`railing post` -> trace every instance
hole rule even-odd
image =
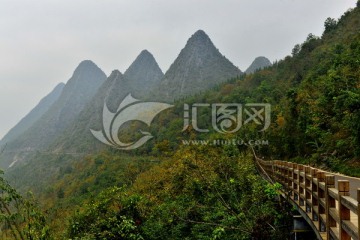
[[[293,163],[289,162],[288,163],[288,184],[289,192],[288,192],[290,197],[294,196],[293,195]]]
[[[335,200],[329,196],[329,188],[334,188],[335,186],[335,177],[332,175],[326,175],[325,178],[325,204],[326,224],[326,229],[327,239],[330,239],[330,228],[335,227],[336,227],[336,221],[334,221],[331,217],[329,213],[330,208],[332,208],[336,207]]]
[[[294,174],[293,181],[294,197],[294,201],[299,201],[299,165],[295,163],[294,162],[293,169],[294,167],[293,174]],[[297,174],[296,172],[297,169]]]
[[[312,180],[308,179],[310,172],[310,168],[309,166],[305,166],[305,172],[304,176],[305,182],[304,186],[305,186],[304,190],[305,200],[305,209],[307,213],[310,213],[312,210],[311,205],[307,202],[311,202],[311,190],[309,194],[309,188],[311,188],[311,181]]]
[[[315,184],[314,183],[314,178],[316,178],[317,174],[317,169],[313,168],[312,167],[310,171],[311,177],[311,198],[312,216],[312,220],[314,221],[318,221],[318,216],[315,214],[317,214],[314,209],[318,206],[318,200],[315,196],[314,198],[314,193],[317,193],[317,187],[319,187]]]
[[[276,160],[273,160],[272,163],[273,171],[274,181],[277,182],[278,181],[277,176],[277,169]]]
[[[291,180],[292,176],[291,168],[291,164],[290,162],[286,162],[287,172],[287,185],[288,189],[291,189],[292,185],[292,178]]]
[[[301,173],[304,173],[304,176],[306,175],[304,170],[304,166],[302,165],[298,165],[299,173],[299,206],[304,206],[304,204],[305,200],[302,198],[302,194],[303,196],[305,195],[304,192],[304,187],[301,185],[305,185],[305,178],[306,177],[301,176]]]
[[[318,195],[318,201],[320,201],[320,199],[325,198],[325,191],[321,189],[320,184],[320,183],[325,182],[325,173],[321,171],[320,170],[317,174],[318,186],[317,185]],[[318,204],[318,209],[319,227],[320,232],[322,232],[326,231],[326,224],[325,220],[323,221],[321,221],[321,215],[324,214],[325,214],[325,207],[320,204]]]
[[[351,238],[349,234],[342,228],[342,221],[345,220],[350,220],[350,210],[344,206],[343,205],[341,202],[341,197],[344,196],[349,196],[349,191],[350,187],[349,182],[348,180],[338,180],[338,188],[339,198],[338,202],[339,206],[339,213],[340,221],[339,226],[340,224],[339,231],[339,239],[342,240],[351,240]]]
[[[359,218],[360,214],[360,188],[358,188],[357,191],[357,201],[358,203],[357,210],[358,224],[357,222],[358,226],[358,239],[360,239],[360,216]]]
[[[280,183],[284,186],[285,185],[284,182],[284,175],[283,162],[279,161],[278,160],[279,172],[279,179]]]

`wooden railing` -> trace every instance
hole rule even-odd
[[[299,210],[301,214],[314,230],[319,239],[333,239],[346,240],[355,239],[360,240],[359,226],[360,222],[359,216],[360,212],[359,201],[360,203],[360,188],[357,189],[357,199],[350,198],[350,184],[348,180],[339,180],[335,183],[335,176],[318,169],[303,165],[289,162],[279,161],[265,161],[255,156],[256,162],[261,173],[270,181],[281,183],[284,187],[282,191],[283,196],[287,197]]]

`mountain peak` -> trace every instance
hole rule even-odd
[[[106,76],[104,72],[93,62],[90,60],[84,60],[78,65],[74,71],[72,78],[69,81],[75,82],[80,81],[86,82],[91,81],[87,79],[97,80],[106,78]],[[92,75],[96,75],[96,77],[90,76]],[[86,76],[88,77],[83,77]]]
[[[198,30],[190,37],[187,43],[187,45],[195,44],[208,45],[213,45],[209,36],[202,30]]]
[[[94,68],[98,68],[98,67],[95,63],[90,60],[83,60],[83,62],[82,60],[76,69],[83,69]]]
[[[203,37],[209,38],[207,34],[204,32],[206,31],[204,31],[200,29],[201,30],[198,30],[191,36],[196,37],[202,37],[205,38]]]
[[[143,50],[125,72],[124,75],[128,84],[128,88],[131,92],[139,97],[144,95],[148,91],[158,84],[164,75],[158,64],[152,54],[148,50]]]
[[[130,72],[142,70],[138,68],[149,67],[144,65],[150,65],[153,67],[158,68],[160,69],[155,59],[151,53],[147,50],[143,50],[137,57],[124,74],[124,75],[128,75]]]
[[[230,62],[226,57],[222,55],[212,42],[208,35],[203,30],[199,30],[191,36],[173,64],[172,64],[162,80],[158,94],[160,98],[171,100],[198,92],[216,86],[216,85],[241,74],[241,71]]]
[[[118,70],[116,69],[112,71],[109,77],[109,78],[113,79],[117,78],[117,77],[122,75],[122,73]]]
[[[256,71],[272,65],[272,64],[268,58],[262,56],[255,58],[255,59],[245,72],[245,73],[250,74],[255,72]]]
[[[152,55],[148,50],[144,49],[144,51],[143,49],[139,55],[140,56],[152,56]]]

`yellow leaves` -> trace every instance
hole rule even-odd
[[[162,156],[167,156],[171,155],[171,152],[172,150],[170,146],[170,142],[167,140],[163,140],[163,141],[156,143],[153,149],[153,153],[154,152]]]
[[[276,122],[279,127],[283,127],[285,124],[285,119],[282,115],[278,115],[276,121]]]
[[[234,84],[227,84],[223,86],[221,90],[221,95],[229,95],[235,87]]]

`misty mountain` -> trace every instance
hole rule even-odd
[[[126,90],[132,93],[133,97],[139,98],[143,98],[145,94],[148,95],[151,90],[155,87],[159,85],[160,81],[164,76],[164,75],[158,64],[152,54],[148,50],[143,50],[135,60],[125,72],[124,75],[125,79],[123,84],[126,84]]]
[[[96,93],[100,86],[106,78],[105,73],[91,61],[87,60],[81,62],[74,72],[72,76],[66,84],[61,94],[55,103],[51,107],[36,123],[17,139],[11,143],[11,148],[19,149],[43,149],[47,146],[73,121],[74,121],[84,107]]]
[[[60,83],[46,96],[23,118],[5,135],[1,141],[1,143],[6,144],[4,143],[10,142],[15,139],[23,133],[33,125],[36,121],[40,119],[43,115],[54,103],[60,96],[63,90],[65,85],[64,83]]]
[[[256,72],[254,71],[260,70],[264,68],[272,65],[272,64],[268,58],[261,56],[256,58],[255,59],[252,63],[247,69],[245,72],[246,74],[250,74]]]
[[[105,102],[110,111],[116,111],[125,93],[122,89],[125,81],[124,76],[120,71],[114,70],[102,85],[94,96],[80,113],[76,120],[71,123],[58,137],[54,143],[50,148],[60,152],[62,149],[73,150],[85,149],[89,152],[89,145],[93,148],[93,144],[97,144],[89,129],[102,129],[102,115],[104,104]]]
[[[158,65],[152,54],[144,49],[125,72],[123,75],[119,70],[114,70],[104,83],[103,83],[96,94],[80,114],[78,118],[72,123],[56,141],[52,148],[57,150],[75,148],[74,150],[83,149],[99,145],[99,143],[91,134],[90,129],[94,129],[98,130],[102,129],[102,115],[104,104],[105,103],[110,111],[116,112],[123,99],[129,94],[138,99],[143,100],[154,88],[158,86],[164,75]]]
[[[182,50],[161,81],[157,94],[159,95],[161,99],[172,100],[206,90],[219,84],[229,79],[242,74],[243,73],[224,56],[219,51],[214,45],[211,40],[205,32],[199,29],[187,42],[186,45]]]

